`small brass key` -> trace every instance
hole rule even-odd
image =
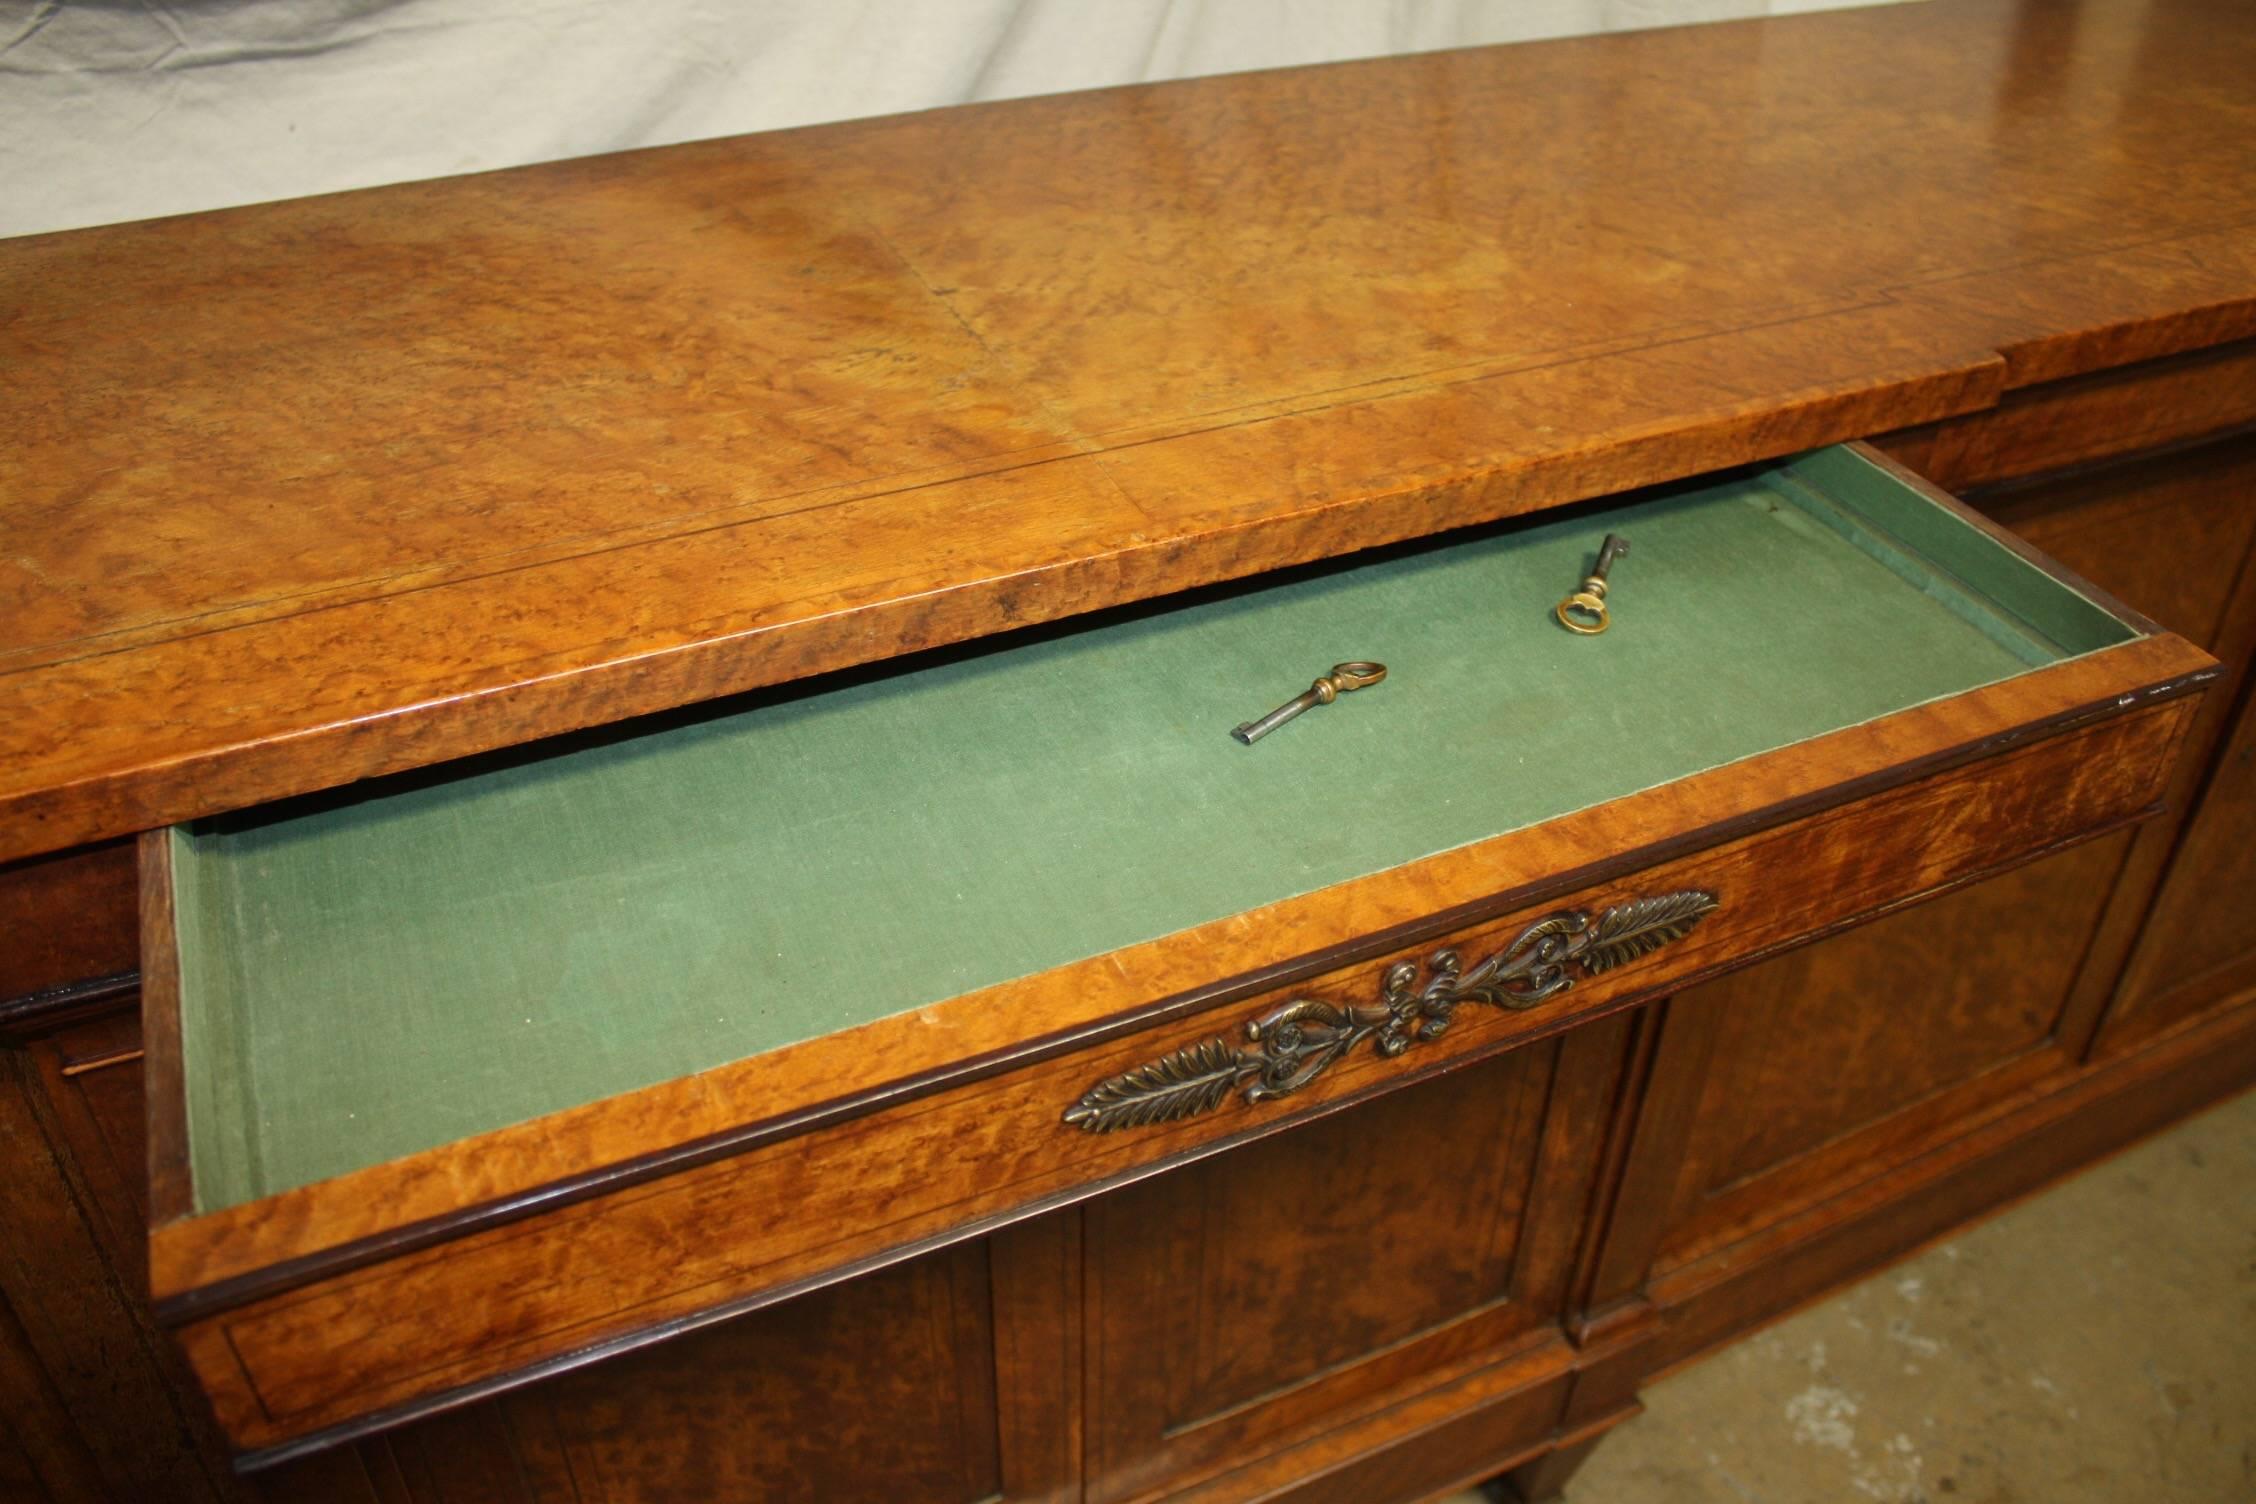
[[[1331,703],[1340,694],[1377,684],[1387,676],[1387,668],[1381,663],[1359,661],[1336,664],[1328,675],[1315,679],[1309,690],[1257,720],[1240,724],[1230,734],[1241,743],[1249,745],[1313,707]]]
[[[1584,635],[1596,635],[1605,631],[1610,623],[1606,602],[1607,576],[1614,563],[1629,552],[1628,540],[1610,533],[1604,539],[1593,569],[1579,590],[1560,602],[1556,608],[1557,619],[1569,630]]]

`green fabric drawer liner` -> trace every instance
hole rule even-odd
[[[1355,878],[2128,639],[2125,625],[1851,452],[1827,449],[1784,465],[1086,624],[666,726],[186,827],[175,832],[186,1080],[196,1200],[211,1210],[713,1066]],[[1246,748],[1227,734],[1340,660],[1384,660],[1391,676]],[[1550,615],[1612,528],[1634,545],[1614,575],[1615,626],[1599,638],[1571,636]]]

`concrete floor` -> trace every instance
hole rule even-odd
[[[2242,1096],[1647,1390],[1647,1413],[1613,1433],[1568,1486],[1567,1504],[2251,1504],[2256,1498],[2256,1092]]]

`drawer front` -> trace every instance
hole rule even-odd
[[[672,1173],[589,1186],[503,1220],[427,1229],[417,1245],[367,1244],[331,1264],[286,1266],[214,1291],[169,1311],[227,1432],[239,1447],[273,1454],[662,1337],[1224,1148],[1466,1061],[1521,1045],[2132,819],[2150,807],[2195,701],[2179,698],[2122,714],[1705,848],[1479,917],[1410,943],[1361,942],[1358,958],[1115,1035],[806,1133],[783,1135]],[[281,1199],[251,1211],[268,1226],[317,1203]],[[262,1231],[245,1217],[226,1229],[250,1240]]]

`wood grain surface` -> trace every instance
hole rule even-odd
[[[2229,1003],[2246,1003],[2256,992],[2256,698],[2244,694],[2201,799],[2201,822],[2188,831],[2177,849],[2167,882],[2161,887],[2111,1016],[2111,1048],[2144,1038]]]
[[[123,990],[138,965],[137,883],[132,842],[119,841],[0,865],[0,1009],[0,1032],[16,1026],[33,1026],[90,992]]]
[[[1379,1404],[1479,1368],[1559,1328],[1583,1217],[1631,1023],[1620,1016],[1391,1094],[1349,1115],[1273,1137],[1099,1199],[1086,1211],[1085,1258],[1091,1362],[1087,1497],[1095,1504],[1164,1495],[1326,1430]]]
[[[1983,498],[1985,512],[2059,561],[2096,579],[2219,660],[2220,670],[2194,722],[2165,799],[2167,814],[2123,838],[2128,848],[2104,916],[2091,938],[2060,1026],[2063,1045],[2082,1057],[2100,1030],[2120,1043],[2125,1014],[2137,1012],[2138,985],[2125,976],[2125,962],[2142,930],[2151,923],[2158,882],[2182,841],[2198,841],[2211,821],[2230,824],[2232,808],[2203,794],[2256,652],[2256,515],[2246,500],[2256,486],[2256,432],[2245,431],[2223,439],[2012,485]],[[2256,886],[2204,885],[2199,890],[2217,922],[2256,905]]]
[[[1956,490],[2054,473],[2054,483],[2089,495],[2094,483],[2058,478],[2057,472],[2205,439],[2256,423],[2256,342],[2241,341],[2009,392],[1997,407],[1888,436],[1880,447],[1936,484]]]
[[[2208,1019],[2071,1080],[2027,1084],[1923,1154],[1906,1157],[1828,1201],[1802,1208],[1741,1242],[1655,1275],[1648,1290],[1664,1319],[1654,1377],[1922,1246],[2009,1206],[2016,1200],[2247,1086],[2256,1075],[2256,1031],[2246,1010]]]
[[[1041,1497],[999,1478],[995,1406],[1005,1397],[988,1362],[1002,1336],[1002,1321],[990,1321],[988,1246],[975,1242],[602,1367],[574,1374],[255,1477],[255,1497],[269,1504],[798,1504],[873,1499],[902,1504],[1042,1504]]]
[[[0,243],[0,421],[12,438],[0,460],[0,859],[35,853],[1214,580],[1989,406],[2008,388],[2256,333],[2256,32],[2235,0],[2035,6],[1972,0],[1266,73],[936,112]]]
[[[65,1120],[74,1104],[54,1099],[36,1058],[0,1048],[0,1399],[8,1402],[0,1453],[20,1437],[31,1469],[58,1501],[159,1500],[214,1504],[224,1498],[224,1465],[204,1445],[176,1362],[138,1293],[124,1282],[140,1273],[109,1258],[104,1185],[88,1177],[72,1150],[84,1142]],[[11,1464],[0,1458],[0,1483],[8,1480]]]
[[[2193,1004],[2172,1016],[2124,967],[2143,923],[2149,953],[2178,957],[2214,941],[2222,952],[2250,904],[2248,885],[2207,867],[2198,852],[2233,847],[2236,801],[2211,802],[2232,760],[2228,732],[2256,633],[2256,585],[2247,567],[2256,514],[2246,503],[2256,439],[2244,431],[2187,449],[2173,442],[2250,402],[2243,345],[2037,389],[1981,417],[1942,427],[1935,468],[1961,478],[2015,474],[2034,460],[2071,467],[1976,494],[1975,504],[2051,557],[2088,574],[2222,661],[2169,783],[2165,816],[1670,999],[1604,1262],[1617,1293],[1648,1269],[1664,1313],[1663,1351],[1673,1358],[1756,1324],[2127,1137],[2247,1077],[2244,1043],[2211,1030],[2202,1058],[2180,1052],[2181,1034],[2155,1039],[2230,997],[2199,964],[2165,972]],[[2101,1054],[2113,1069],[2094,1071],[2087,1052],[2100,1025]],[[2094,465],[2094,456],[2118,447],[2150,452]],[[2181,1067],[2203,1080],[2162,1083]]]

